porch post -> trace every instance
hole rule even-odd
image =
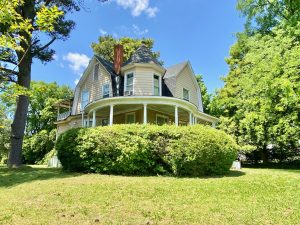
[[[111,127],[113,124],[113,113],[114,105],[110,105],[110,111],[109,124]]]
[[[216,122],[212,122],[212,127],[215,128],[216,128]]]
[[[144,111],[143,124],[147,124],[147,104],[144,104]]]
[[[84,111],[82,111],[82,127],[84,127]]]
[[[96,110],[93,111],[93,116],[92,127],[96,127]]]
[[[178,116],[178,106],[175,106],[175,125],[178,126],[178,119],[179,121]]]
[[[191,112],[189,114],[189,125],[190,125],[194,124],[192,122],[192,116],[193,116]]]

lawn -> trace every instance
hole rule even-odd
[[[35,167],[16,170],[9,170],[0,166],[0,224],[147,224],[272,224],[276,225],[285,224],[300,224],[300,170],[258,169],[244,169],[239,172],[233,171],[225,177],[200,178],[148,177],[129,177],[88,174],[64,173],[57,169],[39,168]]]

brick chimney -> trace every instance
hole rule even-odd
[[[121,44],[117,44],[116,46],[115,44],[114,51],[114,70],[117,75],[120,75],[121,71],[121,67],[123,63],[124,48],[123,47]]]

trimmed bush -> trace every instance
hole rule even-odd
[[[223,132],[207,126],[197,125],[193,126],[179,127],[167,125],[162,126],[150,125],[115,125],[111,127],[84,128],[72,129],[62,134],[58,139],[56,145],[58,156],[64,169],[72,171],[105,173],[106,174],[141,175],[166,174],[173,174],[177,176],[189,176],[218,175],[226,173],[230,168],[237,155],[237,146],[233,139]]]

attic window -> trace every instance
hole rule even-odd
[[[190,98],[189,94],[189,90],[188,90],[184,88],[183,89],[183,99],[187,101],[189,101]]]
[[[98,72],[99,74],[99,64],[96,64],[94,67],[94,81],[98,81],[99,79]]]

